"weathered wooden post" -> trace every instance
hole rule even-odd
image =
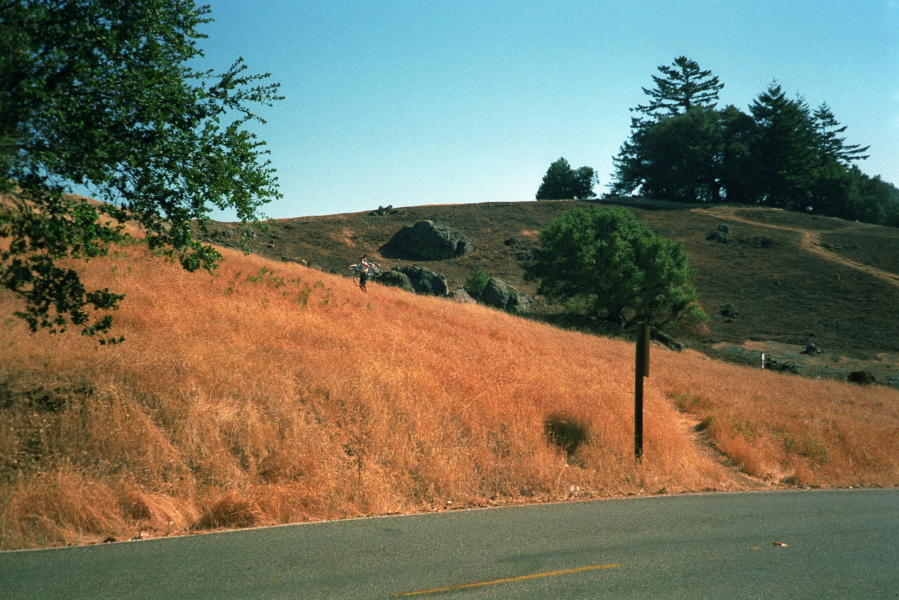
[[[649,376],[650,325],[642,323],[637,326],[636,355],[635,378],[635,426],[634,449],[635,457],[638,461],[642,458],[643,450],[643,378]]]

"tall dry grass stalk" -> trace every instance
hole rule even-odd
[[[4,320],[0,335],[0,548],[86,543],[112,537],[170,534],[195,529],[245,526],[515,502],[739,487],[730,474],[681,424],[678,407],[709,421],[711,439],[753,476],[804,484],[895,485],[899,480],[899,393],[758,372],[654,348],[652,374],[646,385],[645,455],[641,465],[633,460],[633,349],[631,344],[559,330],[479,306],[417,296],[373,283],[364,295],[346,278],[228,251],[217,273],[189,274],[135,244],[86,266],[87,284],[127,292],[114,329],[128,341],[110,348],[73,335],[30,334],[20,321]],[[566,446],[550,432],[553,418],[582,432],[586,442]],[[8,316],[16,304],[4,295],[0,309]]]

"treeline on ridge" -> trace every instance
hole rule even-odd
[[[866,158],[867,147],[847,143],[842,126],[826,103],[813,110],[800,95],[790,99],[776,80],[751,103],[747,113],[732,105],[717,109],[718,95],[724,84],[708,70],[702,70],[696,62],[681,55],[669,66],[660,66],[652,89],[642,88],[650,102],[631,109],[638,116],[632,117],[631,133],[614,159],[615,171],[609,187],[609,196],[639,195],[654,199],[688,203],[704,202],[761,205],[883,225],[899,227],[899,187],[862,172],[855,163]],[[568,166],[567,178],[581,184],[593,173],[587,166],[574,172],[562,158],[550,167],[536,199],[561,198],[552,184]],[[595,195],[581,185],[562,185],[570,198],[587,198]]]
[[[750,104],[748,114],[732,105],[717,110],[718,92],[724,85],[709,71],[700,69],[696,62],[681,56],[670,66],[658,67],[662,76],[654,75],[655,89],[643,89],[651,101],[633,109],[632,132],[615,159],[615,173],[610,193],[621,196],[638,191],[645,196],[676,201],[754,204],[899,227],[899,188],[877,177],[866,176],[854,163],[866,158],[867,147],[847,143],[842,127],[826,102],[813,111],[801,96],[789,99],[776,80]]]

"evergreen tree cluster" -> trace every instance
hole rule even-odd
[[[854,163],[866,158],[867,147],[846,143],[845,131],[826,103],[813,111],[801,96],[790,99],[776,81],[752,102],[747,113],[731,105],[716,109],[721,83],[710,71],[700,69],[696,62],[681,56],[670,66],[658,67],[662,76],[653,76],[655,88],[643,90],[651,101],[633,109],[632,130],[615,160],[614,179],[610,186],[611,195],[641,194],[651,198],[679,201],[754,204],[899,227],[899,188],[877,177],[866,176]]]

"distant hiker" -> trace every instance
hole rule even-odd
[[[359,260],[359,263],[351,266],[355,271],[359,279],[359,288],[365,293],[367,293],[366,285],[371,271],[374,267],[368,260],[366,255],[362,255]]]
[[[360,259],[359,264],[361,268],[359,274],[359,282],[360,288],[363,292],[367,293],[366,285],[372,266],[368,261],[366,255],[363,255]]]

